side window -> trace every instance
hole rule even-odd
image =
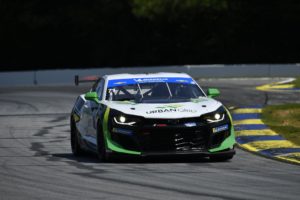
[[[100,100],[102,100],[103,91],[104,87],[104,83],[105,83],[104,79],[100,79],[99,83],[96,89],[96,91]]]
[[[93,85],[91,89],[91,92],[96,92],[97,86],[98,86],[101,79],[98,79]]]

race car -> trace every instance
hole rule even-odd
[[[101,161],[105,161],[113,155],[155,156],[182,155],[191,155],[208,157],[214,160],[228,160],[234,157],[235,152],[234,147],[235,143],[234,130],[230,113],[226,107],[212,97],[219,96],[219,90],[214,88],[207,89],[207,95],[193,78],[184,73],[150,73],[148,74],[122,74],[106,75],[96,79],[90,91],[78,97],[72,110],[70,119],[72,152],[76,156],[82,155],[85,151],[95,152]],[[78,85],[78,76],[76,80]]]

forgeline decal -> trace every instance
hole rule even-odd
[[[195,113],[198,111],[194,109],[180,108],[184,105],[164,105],[166,106],[162,106],[156,107],[156,109],[148,111],[146,111],[146,114],[165,113],[180,112],[191,113]]]
[[[212,131],[213,129],[213,133],[217,133],[222,131],[230,129],[229,128],[227,124],[225,125],[213,128]]]

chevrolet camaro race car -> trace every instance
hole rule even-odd
[[[152,74],[123,74],[107,75],[97,79],[89,92],[78,97],[72,110],[70,121],[71,131],[71,145],[73,154],[77,156],[86,151],[91,151],[97,153],[100,160],[104,161],[108,159],[110,155],[134,155],[141,156],[164,155],[194,155],[208,157],[215,160],[227,160],[232,158],[235,153],[234,146],[235,142],[234,131],[230,114],[226,107],[212,97],[219,96],[219,91],[213,88],[209,88],[206,95],[199,85],[189,75],[182,73],[154,73]]]

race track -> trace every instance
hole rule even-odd
[[[0,200],[37,199],[113,199],[136,199],[140,200],[161,199],[179,199],[226,199],[230,200],[249,199],[300,199],[300,166],[276,161],[262,157],[237,149],[237,155],[229,162],[211,162],[206,159],[192,158],[169,159],[161,158],[145,160],[129,160],[110,163],[99,163],[96,156],[90,155],[80,158],[75,158],[71,152],[69,134],[69,113],[77,95],[87,90],[87,86],[57,86],[37,87],[26,87],[0,88]],[[235,106],[300,101],[299,94],[268,93],[257,91],[252,87],[269,82],[269,80],[237,80],[199,81],[204,87],[213,86],[221,89],[221,100],[228,106]]]

